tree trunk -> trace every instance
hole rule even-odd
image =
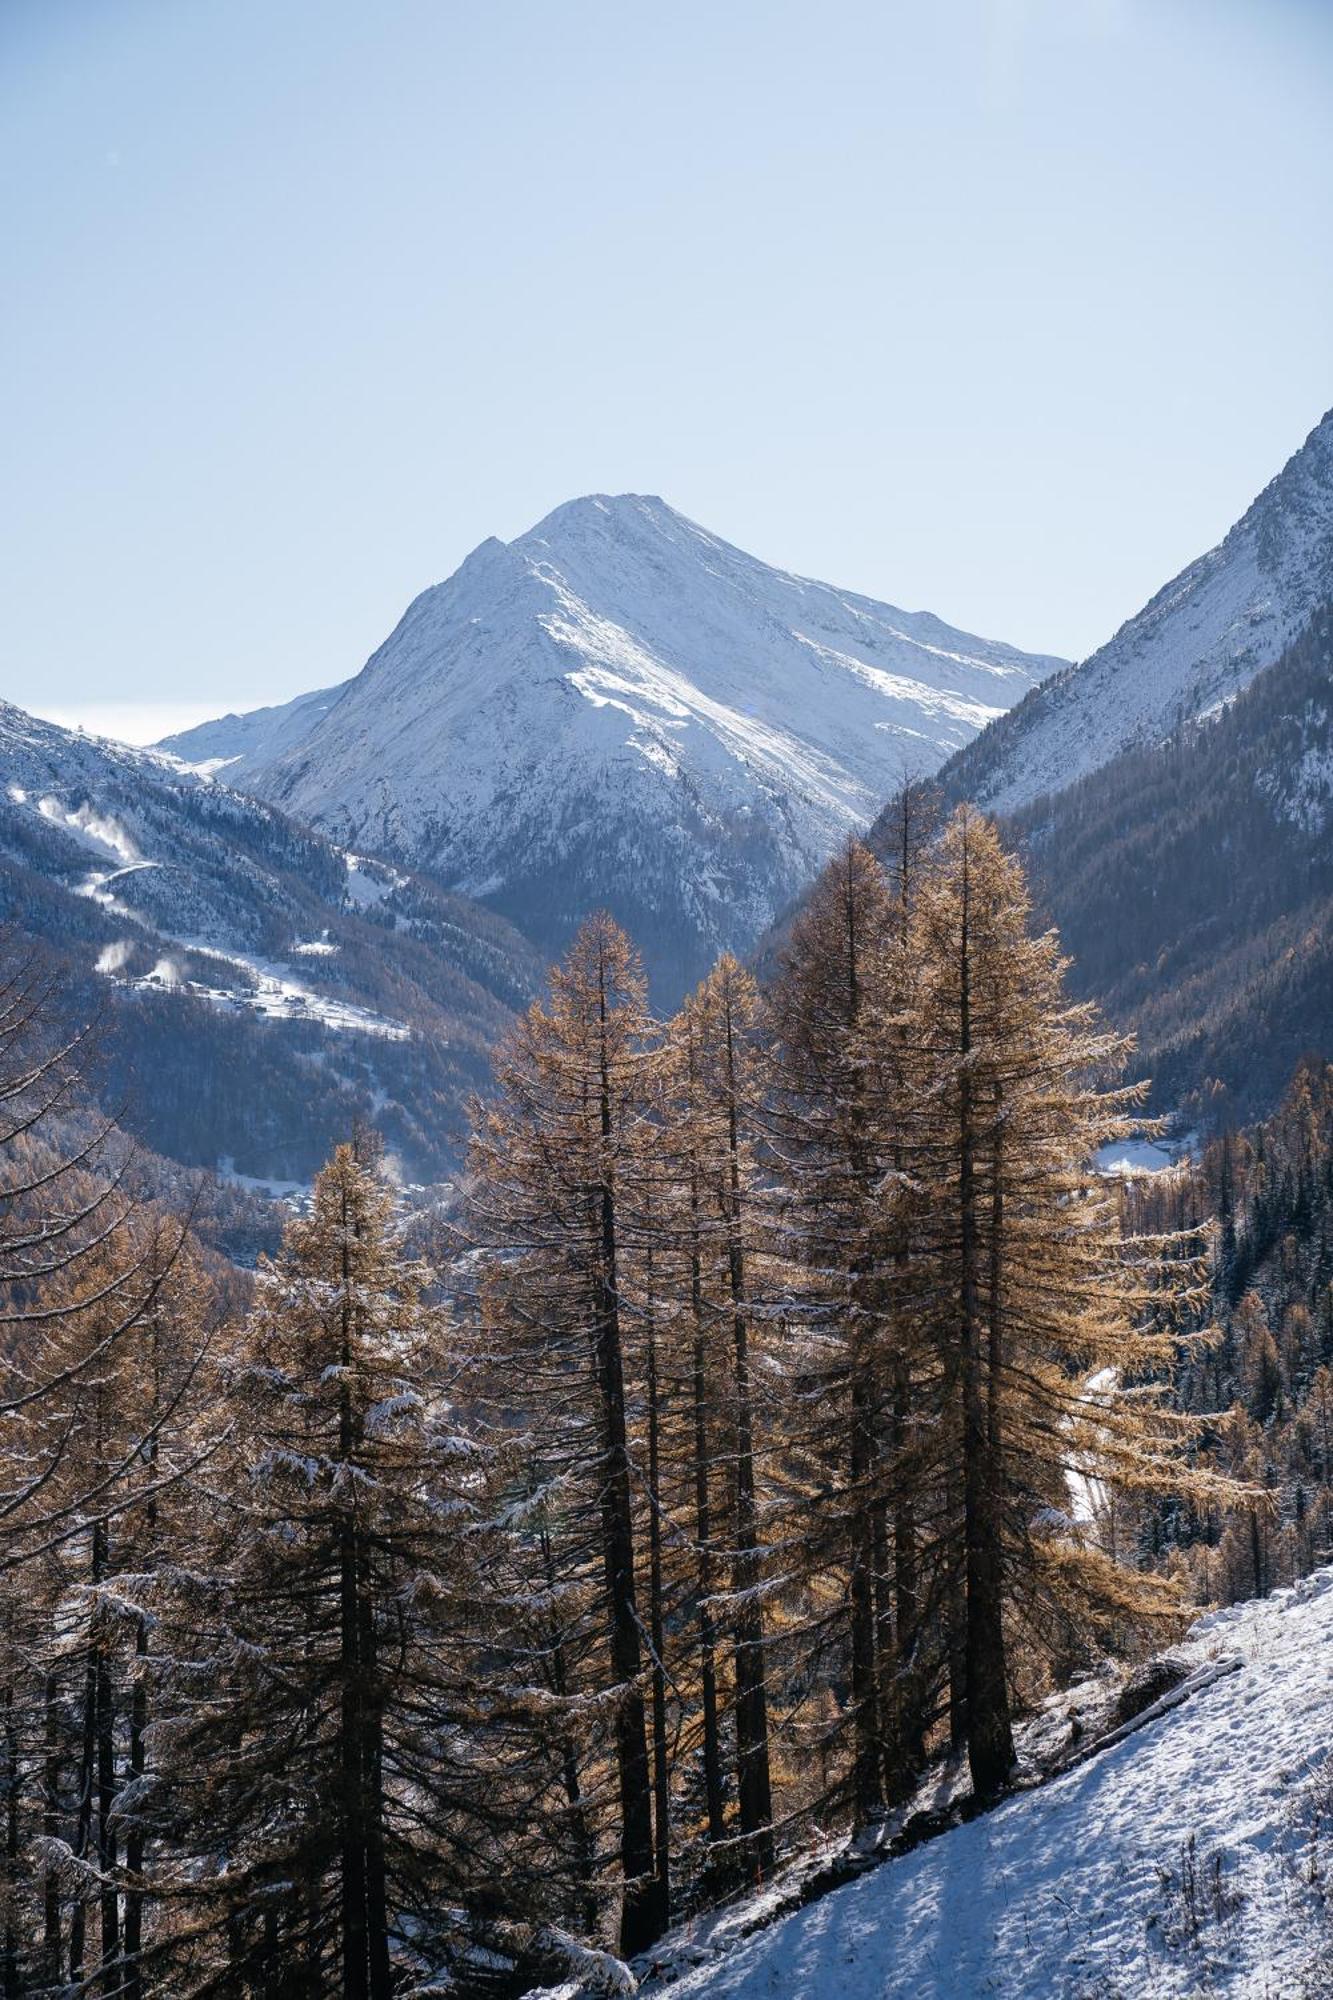
[[[597,1925],[593,1843],[582,1795],[575,1744],[567,1735],[561,1743],[561,1771],[570,1817],[576,1885],[581,1898],[584,1929],[591,1936]],[[549,1678],[552,1692],[563,1701],[568,1698],[570,1685],[563,1644],[553,1619],[548,1630],[550,1656]],[[554,1554],[548,1529],[544,1526],[540,1529],[540,1544],[548,1596],[554,1603],[556,1583]]]
[[[910,1785],[926,1762],[922,1678],[918,1659],[919,1629],[917,1526],[912,1475],[897,1474],[893,1513],[894,1677],[892,1745],[898,1766],[896,1773],[887,1774],[888,1796],[896,1802]],[[896,1460],[909,1448],[912,1409],[911,1382],[907,1364],[901,1360],[895,1365],[893,1389],[893,1450]]]
[[[960,957],[959,1190],[962,1351],[967,1724],[969,1759],[974,1791],[981,1798],[993,1797],[1008,1777],[1014,1754],[1008,1702],[1006,1661],[1002,1616],[1002,1567],[999,1534],[998,1468],[992,1460],[988,1404],[983,1370],[977,1163],[978,1141],[969,1057],[972,1051],[970,910],[965,856]]]
[[[850,1673],[854,1739],[852,1784],[854,1816],[862,1825],[882,1811],[874,1556],[876,1373],[866,1341],[873,1314],[865,1250],[852,1266],[850,1346],[851,1399],[848,1474],[850,1518],[849,1527]],[[855,1032],[861,1017],[861,942],[849,849],[844,898],[848,982],[845,1018],[847,1029]],[[873,1175],[865,1141],[865,1112],[859,1077],[852,1093],[849,1165],[864,1206]]]
[[[48,1670],[44,1685],[44,1739],[42,1829],[43,1837],[53,1842],[59,1834],[60,1816],[59,1689],[56,1675]],[[47,1867],[43,1884],[43,1954],[44,1984],[58,1987],[62,1974],[62,1945],[59,1879],[55,1868]]]
[[[655,1866],[664,1929],[670,1920],[670,1798],[667,1721],[660,1472],[660,1416],[656,1332],[651,1288],[652,1270],[650,1250],[648,1268],[649,1296],[646,1315],[649,1479],[650,1637],[652,1648],[652,1714]]]
[[[641,1654],[635,1587],[631,1480],[627,1447],[623,1358],[618,1296],[616,1196],[610,1177],[609,1152],[614,1125],[607,1049],[605,980],[600,984],[600,1130],[606,1162],[597,1202],[601,1252],[594,1283],[595,1357],[601,1411],[603,1468],[601,1498],[603,1548],[613,1677],[622,1691],[616,1722],[617,1758],[621,1808],[621,1857],[624,1886],[620,1940],[622,1953],[631,1957],[655,1940],[663,1926],[654,1876],[651,1793],[644,1700],[640,1684]]]
[[[106,1524],[97,1521],[93,1527],[91,1539],[90,1582],[93,1589],[84,1680],[83,1718],[77,1814],[73,1852],[81,1860],[86,1860],[93,1843],[94,1813],[101,1805],[101,1775],[103,1684],[106,1669],[103,1657],[103,1613],[95,1594],[106,1573]],[[75,1983],[82,1975],[87,1923],[87,1904],[83,1891],[77,1892],[70,1927],[70,1980]],[[94,1437],[100,1464],[103,1440],[100,1395]],[[103,1823],[98,1809],[98,1846]],[[102,1915],[105,1936],[106,1913],[104,1903]]]
[[[875,1631],[876,1617],[874,1577],[874,1508],[870,1481],[874,1465],[873,1440],[873,1407],[868,1368],[853,1360],[849,1485],[851,1565],[850,1584],[851,1693],[854,1716],[853,1808],[858,1825],[865,1823],[882,1810]],[[864,1336],[863,1324],[857,1331],[856,1346]]]
[[[126,1870],[129,1881],[126,1889],[123,1935],[123,1988],[125,2000],[142,2000],[144,1985],[141,1957],[142,1943],[143,1893],[139,1885],[145,1864],[145,1845],[142,1826],[137,1810],[126,1837]],[[137,1786],[146,1769],[146,1732],[148,1721],[148,1678],[149,1632],[147,1620],[141,1616],[136,1621],[135,1647],[136,1667],[130,1713],[129,1763],[131,1783]],[[153,1390],[150,1420],[154,1436],[147,1455],[146,1473],[149,1486],[153,1486],[158,1464],[157,1425],[161,1408],[161,1361],[156,1318],[151,1329],[151,1371]],[[158,1513],[157,1500],[149,1499],[146,1510],[146,1537],[149,1560],[156,1560]]]
[[[1267,1595],[1262,1549],[1259,1515],[1257,1508],[1251,1507],[1248,1514],[1255,1596],[1261,1598]]]
[[[118,1843],[112,1815],[117,1792],[115,1764],[115,1718],[110,1656],[105,1645],[97,1651],[96,1695],[97,1777],[97,1860],[104,1883],[99,1895],[100,1913],[101,1963],[105,1990],[114,1992],[119,1985],[116,1969],[120,1953],[119,1897],[115,1882]]]
[[[83,1717],[76,1820],[72,1847],[75,1858],[86,1859],[91,1836],[96,1759],[97,1670],[95,1652],[96,1632],[90,1636],[84,1672]],[[82,1978],[86,1923],[86,1905],[83,1893],[76,1890],[70,1922],[69,1969],[71,1984],[76,1983]]]
[[[341,1693],[340,1740],[342,1811],[340,1878],[344,2000],[369,2000],[369,1978],[364,1779],[364,1721],[362,1710],[358,1632],[356,1539],[350,1523],[343,1524],[340,1565]]]
[[[738,1599],[735,1623],[735,1692],[739,1818],[748,1874],[755,1880],[770,1872],[774,1863],[763,1606],[757,1595],[760,1576],[744,1261],[741,1234],[741,1194],[736,1065],[730,1005],[726,1016],[729,1162],[728,1267],[733,1331],[735,1460],[735,1552],[732,1583]]]
[[[716,1675],[716,1628],[710,1601],[714,1587],[709,1467],[707,1354],[702,1282],[697,1168],[691,1168],[691,1297],[693,1328],[692,1377],[693,1448],[702,1732],[702,1752],[708,1837],[715,1846],[725,1839],[725,1830]]]
[[[11,1682],[5,1689],[0,1704],[3,1714],[3,1733],[5,1752],[5,1837],[4,1841],[6,1894],[1,1971],[4,2000],[19,2000],[21,1989],[18,1959],[19,1940],[15,1917],[15,1901],[19,1880],[18,1867],[21,1847],[19,1810],[21,1778],[15,1686]]]
[[[361,1657],[362,1623],[359,1534],[354,1516],[355,1493],[353,1488],[339,1523],[340,1695],[341,1833],[340,1888],[344,2000],[370,2000],[369,1921],[367,1870],[365,1675]],[[352,1360],[351,1273],[347,1233],[352,1221],[344,1194],[342,1260],[342,1380],[340,1390],[340,1461],[346,1466],[353,1456],[354,1428],[349,1375]]]
[[[358,1583],[359,1657],[363,1698],[362,1721],[364,1822],[366,1882],[368,1988],[371,2000],[391,2000],[393,1982],[389,1945],[389,1917],[384,1822],[383,1719],[370,1552],[364,1537],[359,1537]]]
[[[890,1458],[893,1471],[892,1524],[892,1622],[881,1612],[880,1674],[891,1677],[885,1701],[884,1744],[886,1801],[896,1805],[909,1797],[925,1761],[926,1695],[919,1659],[920,1618],[914,1466],[904,1461],[913,1441],[913,1383],[910,1362],[903,1350],[904,1292],[909,1259],[907,1232],[900,1226],[893,1251],[895,1335],[891,1380]],[[899,794],[898,890],[897,905],[898,942],[905,954],[910,940],[914,868],[923,801],[908,781]],[[892,1155],[895,1172],[902,1174],[907,1161],[901,1130],[895,1136]],[[909,1048],[910,1030],[904,1021],[896,1040],[904,1058]],[[885,1568],[881,1579],[886,1594],[890,1581]],[[902,1070],[895,1080],[900,1091],[905,1087]]]

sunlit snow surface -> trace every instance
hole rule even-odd
[[[181,985],[195,997],[219,1006],[250,1012],[272,1021],[311,1021],[331,1030],[352,1031],[394,1040],[408,1039],[411,1031],[404,1025],[356,1005],[320,993],[294,976],[289,966],[233,951],[223,951],[203,940],[174,939],[186,951],[244,972],[249,977],[235,984],[213,984],[186,977],[171,960],[161,960],[136,986]]]
[[[1206,1994],[1241,2000],[1316,2000],[1332,1991],[1333,1931],[1322,1885],[1310,1883],[1311,1862],[1333,1864],[1333,1838],[1315,1832],[1318,1799],[1333,1787],[1333,1570],[1325,1570],[1268,1600],[1213,1614],[1197,1623],[1181,1652],[1191,1667],[1237,1655],[1243,1664],[1174,1709],[1067,1774],[881,1867],[669,1985],[650,1981],[645,1991],[728,2000],[1168,2000]],[[1181,1903],[1181,1868],[1190,1840],[1200,1884],[1197,1935]]]
[[[1113,1142],[1099,1149],[1093,1162],[1101,1175],[1129,1178],[1156,1173],[1175,1166],[1198,1151],[1197,1136],[1191,1133],[1169,1138],[1134,1137]]]
[[[215,1171],[217,1179],[225,1183],[263,1196],[269,1199],[294,1205],[305,1200],[311,1193],[311,1183],[250,1175],[236,1170],[231,1156],[223,1156],[217,1163]]]

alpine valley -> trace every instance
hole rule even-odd
[[[798,7],[0,4],[7,195],[7,671],[0,674],[0,2000],[1333,2000],[1333,419],[1332,4]]]
[[[590,910],[607,907],[640,944],[657,1004],[673,1005],[723,948],[752,955],[847,835],[865,831],[904,777],[938,774],[945,797],[1000,812],[1076,959],[1077,988],[1138,1034],[1160,1110],[1181,1109],[1195,1126],[1270,1110],[1299,1055],[1328,1050],[1328,609],[1333,593],[1333,413],[1225,537],[1080,666],[962,633],[943,622],[766,566],[648,496],[571,500],[513,543],[484,541],[451,578],[424,591],[354,679],[133,751],[0,708],[0,895],[9,923],[54,948],[106,1013],[107,1081],[136,1137],[173,1160],[271,1182],[304,1181],[352,1119],[375,1120],[413,1178],[437,1179],[457,1165],[466,1095],[487,1079],[489,1050]],[[1247,830],[1230,864],[1219,822]]]

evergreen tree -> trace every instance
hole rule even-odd
[[[0,1862],[4,1990],[94,1976],[109,1990],[119,1986],[122,1957],[117,1808],[124,1775],[119,1758],[129,1704],[118,1656],[120,1630],[112,1578],[131,1512],[142,1499],[180,1481],[191,1467],[182,1408],[200,1356],[188,1358],[172,1395],[155,1406],[146,1391],[145,1357],[149,1326],[182,1315],[184,1228],[155,1219],[135,1195],[127,1152],[90,1101],[86,1073],[92,1039],[63,1025],[60,984],[37,960],[8,952],[0,989],[0,1725],[4,1836]],[[91,1917],[98,1962],[89,1974]],[[201,1307],[207,1288],[196,1276],[193,1289]]]
[[[469,1942],[465,1913],[479,1885],[506,1875],[503,1765],[477,1671],[486,1646],[486,1474],[476,1448],[439,1389],[440,1316],[422,1302],[423,1272],[400,1256],[389,1191],[373,1163],[345,1144],[317,1179],[310,1216],[289,1224],[280,1260],[260,1272],[255,1305],[221,1384],[237,1426],[209,1569],[162,1572],[158,1589],[173,1647],[164,1680],[177,1717],[156,1786],[157,1825],[185,1859],[174,1888],[211,1911],[177,1969],[174,1989],[291,1996],[384,2000],[404,1981],[437,1978]]]
[[[773,1809],[764,1600],[768,1567],[762,1538],[763,1470],[780,1430],[772,1368],[763,1398],[756,1388],[756,1349],[762,1341],[765,1361],[776,1361],[762,1330],[764,1306],[772,1303],[773,1260],[765,1245],[772,1228],[758,1170],[760,1005],[754,981],[735,959],[725,955],[668,1027],[667,1061],[670,1080],[664,1150],[676,1191],[677,1239],[684,1250],[692,1424],[679,1440],[691,1459],[697,1500],[692,1530],[697,1550],[705,1777],[710,1839],[723,1838],[722,1751],[716,1687],[714,1611],[721,1607],[731,1627],[738,1852],[744,1871],[754,1877],[771,1870]],[[712,1489],[719,1469],[724,1473],[723,1516],[727,1524],[726,1575],[716,1577]]]
[[[773,1126],[791,1244],[807,1273],[799,1311],[806,1330],[798,1366],[807,1421],[799,1452],[807,1469],[792,1498],[814,1515],[808,1553],[816,1566],[810,1641],[817,1649],[837,1630],[845,1647],[848,1699],[837,1732],[851,1734],[850,1796],[858,1821],[876,1815],[886,1802],[880,1660],[884,1522],[893,1468],[884,1459],[885,1418],[892,1405],[893,1354],[906,1325],[895,1304],[895,1218],[884,1192],[894,1176],[902,1105],[896,1084],[897,1044],[884,1041],[885,995],[895,944],[895,911],[883,870],[865,847],[852,841],[822,875],[794,927],[773,1004],[775,1031]]]
[[[965,807],[952,819],[919,899],[918,945],[925,968],[916,1038],[929,1066],[919,1094],[917,1159],[930,1177],[931,1256],[938,1269],[936,1332],[948,1394],[946,1417],[960,1463],[959,1566],[964,1580],[966,1735],[975,1790],[989,1797],[1004,1783],[1013,1760],[1011,1629],[1022,1629],[1031,1644],[1085,1621],[1162,1616],[1170,1600],[1151,1580],[1122,1570],[1087,1534],[1069,1534],[1069,1477],[1095,1464],[1105,1479],[1138,1494],[1179,1490],[1183,1477],[1176,1451],[1188,1427],[1172,1421],[1146,1386],[1172,1364],[1177,1319],[1201,1284],[1197,1262],[1184,1250],[1123,1244],[1116,1188],[1089,1170],[1096,1149],[1133,1128],[1138,1089],[1105,1086],[1124,1065],[1128,1045],[1063,996],[1064,966],[1054,934],[1033,937],[1023,873],[987,822]]]
[[[609,917],[599,914],[583,925],[564,963],[552,975],[550,1004],[535,1003],[495,1058],[496,1098],[479,1116],[471,1157],[474,1223],[482,1238],[504,1251],[484,1295],[483,1336],[494,1356],[500,1406],[540,1413],[530,1439],[534,1488],[542,1498],[553,1589],[564,1589],[574,1614],[562,1644],[565,1674],[592,1675],[612,1711],[616,1836],[622,1885],[621,1948],[631,1954],[648,1945],[666,1924],[665,1886],[656,1873],[636,1537],[644,1490],[629,1451],[638,1413],[630,1408],[630,1268],[643,1254],[653,1031],[646,1007],[644,978],[631,945]],[[593,1612],[588,1586],[600,1572],[601,1617]]]

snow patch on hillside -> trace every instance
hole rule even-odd
[[[134,946],[126,939],[101,948],[93,961],[96,972],[141,991],[181,990],[217,1008],[248,1012],[274,1022],[312,1022],[338,1033],[353,1032],[396,1041],[410,1038],[408,1027],[370,1009],[317,990],[288,966],[152,921],[117,893],[131,876],[180,864],[143,854],[141,842],[119,817],[97,805],[75,777],[66,793],[11,783],[7,787],[8,802],[24,814],[32,813],[74,843],[75,851],[119,864],[94,868],[73,884],[74,890],[119,920],[135,926],[143,939],[175,949],[160,950],[150,970],[130,979],[125,976]],[[94,739],[76,739],[0,705],[3,736],[39,750],[51,760],[72,754],[94,772],[101,749]],[[348,855],[348,901],[361,906],[380,901],[408,878],[381,863]],[[123,776],[139,768],[184,773],[179,759],[126,751],[115,756]],[[179,954],[188,954],[243,973],[242,980],[192,978]],[[293,954],[316,962],[334,957],[338,949],[324,937],[293,944]]]
[[[347,895],[350,902],[358,908],[373,906],[407,885],[408,877],[384,863],[348,852],[344,856],[347,873]]]
[[[1306,727],[1321,739],[1307,744],[1294,766],[1289,769],[1261,774],[1257,781],[1261,789],[1272,797],[1276,811],[1309,835],[1319,835],[1333,816],[1333,749],[1326,747],[1328,716],[1326,712],[1306,716]]]
[[[1196,1133],[1187,1132],[1171,1136],[1133,1136],[1112,1142],[1098,1149],[1094,1159],[1095,1170],[1101,1175],[1129,1179],[1170,1169],[1199,1152],[1199,1139]]]
[[[44,819],[58,826],[98,854],[115,859],[126,869],[141,863],[142,859],[132,838],[114,818],[100,812],[86,801],[73,808],[55,796],[47,794],[38,801],[37,810]],[[15,803],[26,803],[26,794],[18,787],[11,787],[10,794]]]
[[[220,1007],[250,1012],[268,1020],[282,1022],[309,1021],[336,1032],[356,1032],[391,1040],[407,1040],[411,1034],[407,1026],[344,1000],[316,992],[294,976],[289,966],[220,947],[203,939],[178,938],[173,941],[197,957],[241,970],[247,977],[240,984],[213,984],[186,977],[174,962],[162,961],[136,985],[147,987],[166,984],[181,984],[195,997]]]

